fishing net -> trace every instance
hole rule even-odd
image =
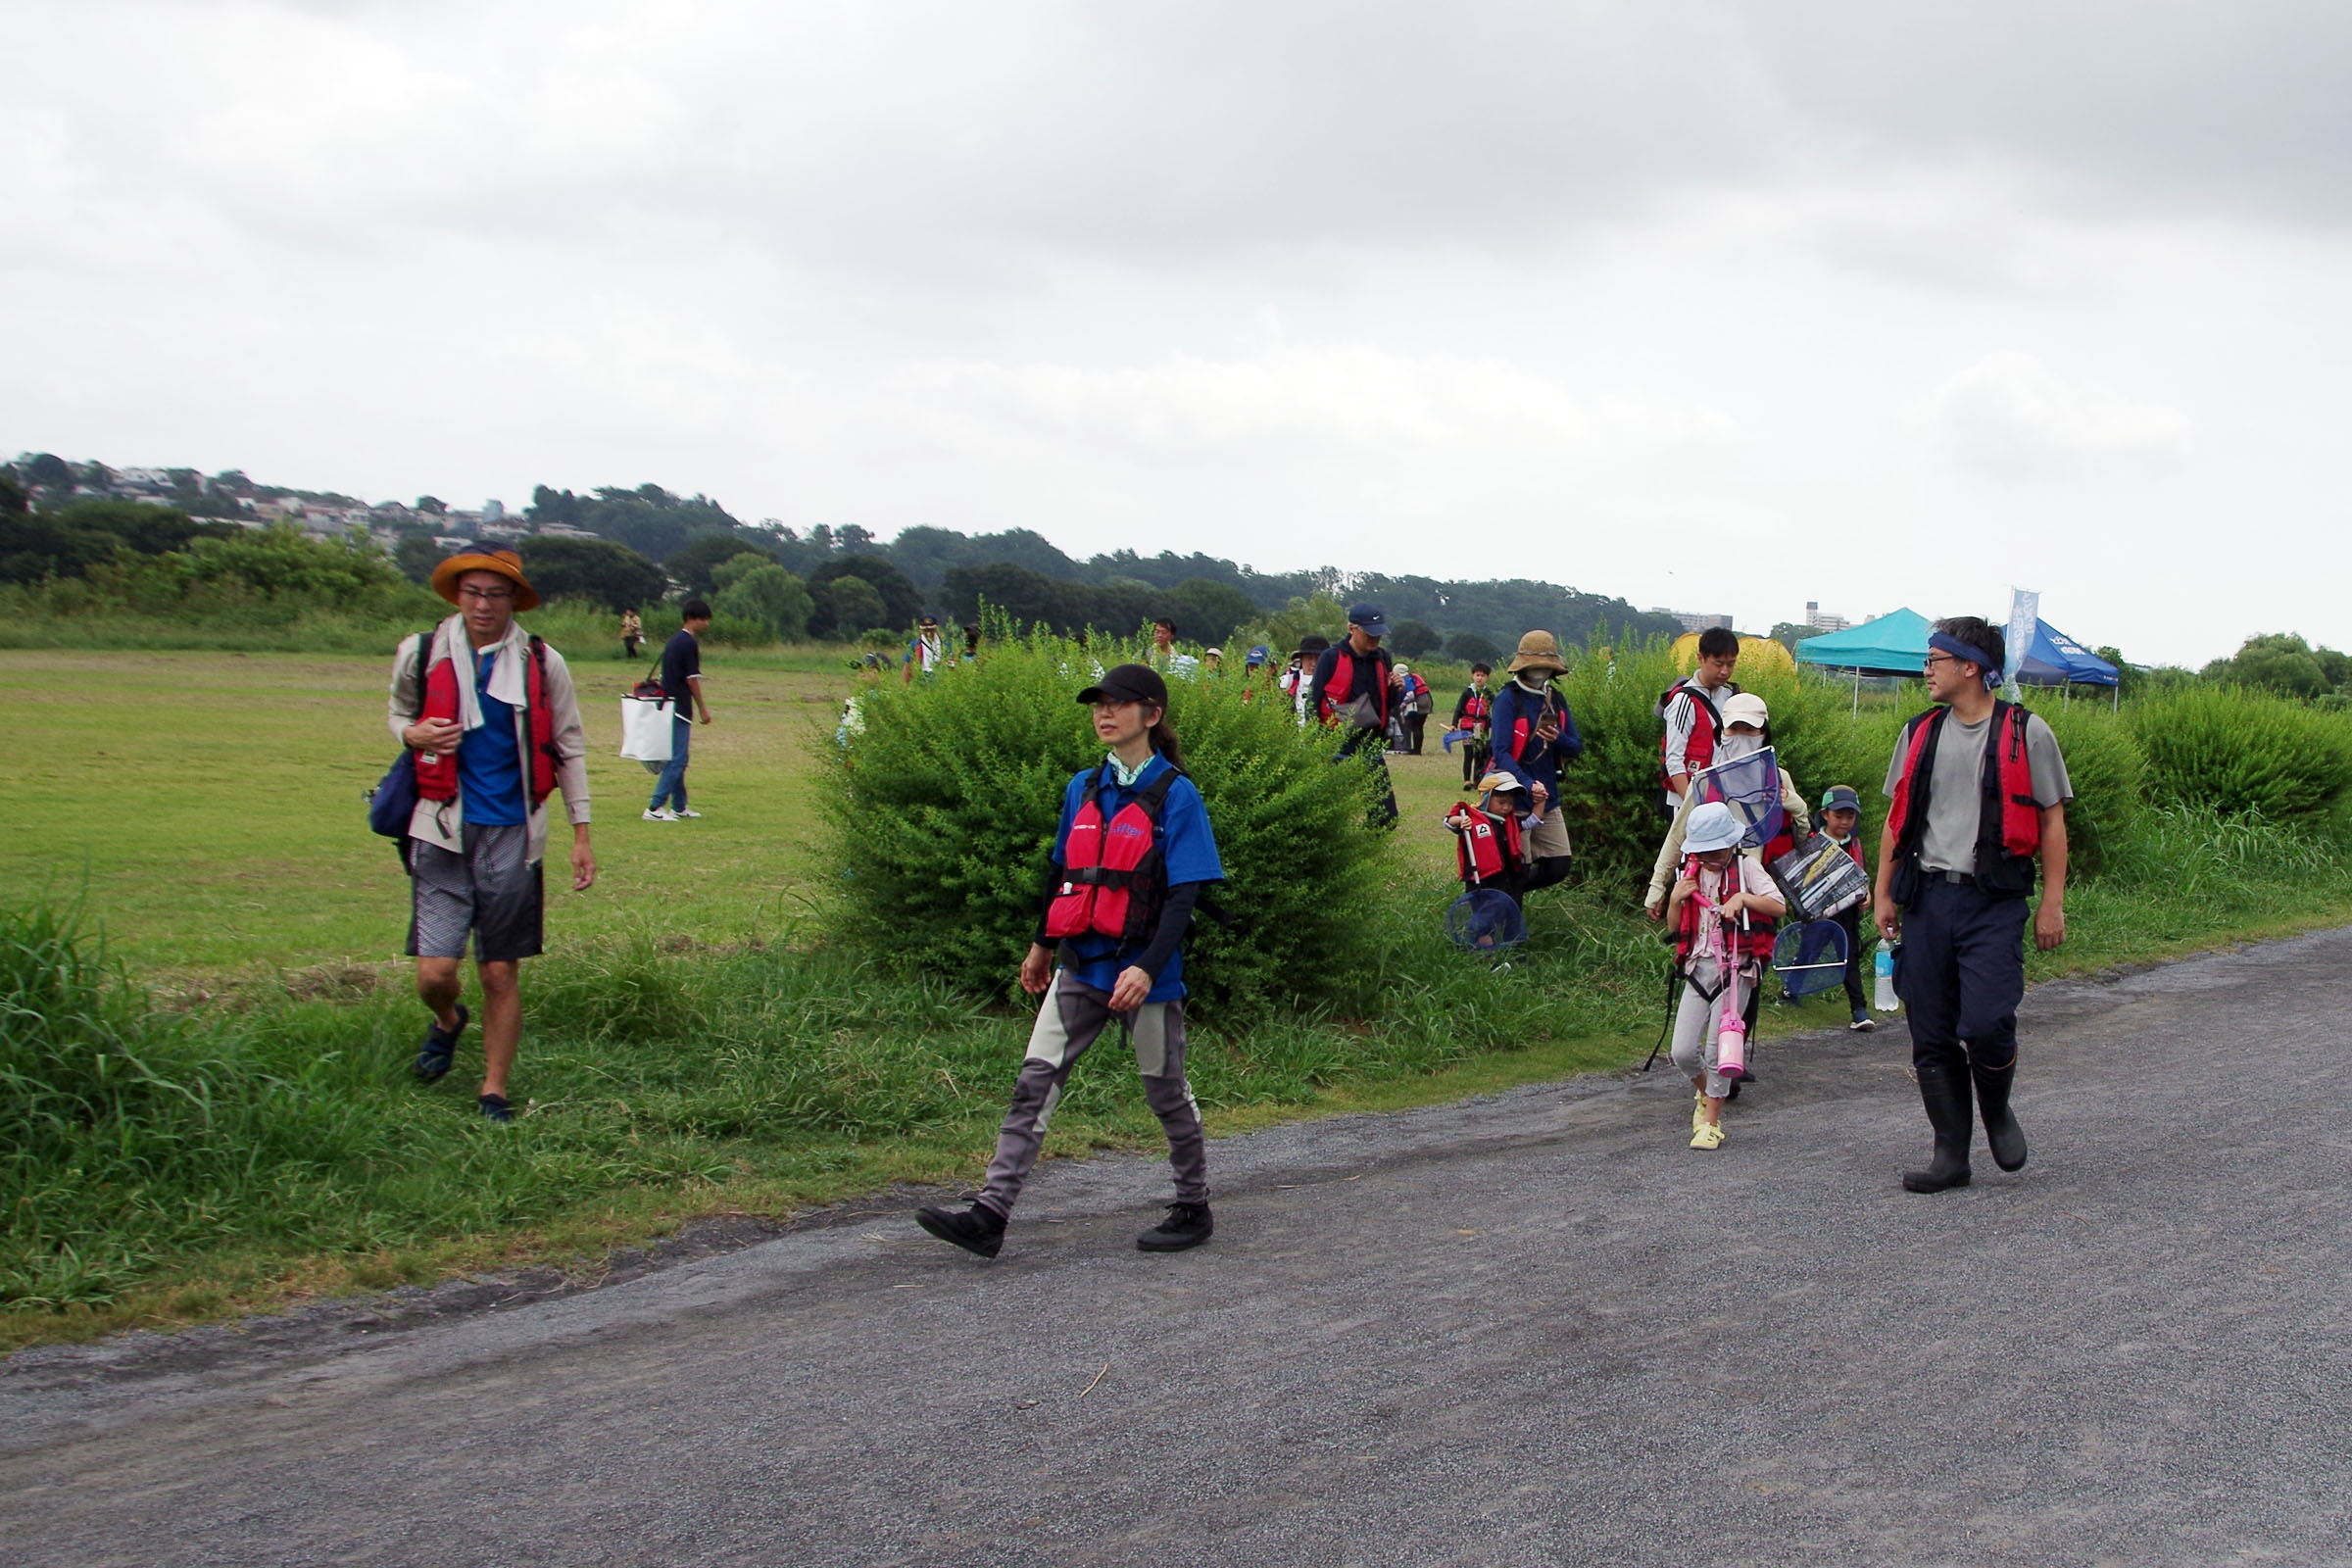
[[[1491,888],[1473,888],[1456,900],[1446,912],[1446,934],[1458,947],[1473,953],[1497,952],[1517,947],[1527,940],[1523,913],[1518,904],[1501,891]]]
[[[1720,802],[1728,806],[1747,827],[1742,843],[1744,848],[1761,848],[1780,832],[1783,816],[1779,770],[1775,749],[1767,747],[1749,756],[1712,766],[1693,773],[1691,785],[1697,803]]]
[[[1820,994],[1841,984],[1848,957],[1846,933],[1836,921],[1818,920],[1785,928],[1776,941],[1772,962],[1788,997],[1802,998]]]

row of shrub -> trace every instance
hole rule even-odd
[[[2341,811],[2352,783],[2352,719],[2269,694],[2230,687],[2186,686],[2152,694],[2115,710],[2094,702],[2059,703],[2030,692],[2026,702],[2051,725],[2065,755],[2076,798],[2067,814],[2076,870],[2093,874],[2128,821],[2149,807],[2186,805],[2275,822],[2329,817]],[[1583,655],[1561,682],[1587,749],[1565,780],[1566,806],[1585,874],[1617,882],[1645,876],[1659,839],[1659,698],[1682,671],[1661,642]],[[1867,801],[1878,800],[1901,724],[1928,706],[1922,687],[1909,686],[1893,700],[1855,700],[1848,687],[1802,669],[1741,670],[1741,685],[1766,699],[1781,762],[1811,804],[1834,783],[1854,785]]]

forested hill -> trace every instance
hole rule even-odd
[[[1222,641],[1237,624],[1261,621],[1293,602],[1317,595],[1381,603],[1393,625],[1417,620],[1448,641],[1467,636],[1508,651],[1525,630],[1540,626],[1577,643],[1601,626],[1611,635],[1681,632],[1675,618],[1640,611],[1623,599],[1530,579],[1472,581],[1350,572],[1335,566],[1272,574],[1200,553],[1143,556],[1127,549],[1080,561],[1028,528],[973,535],[936,526],[910,526],[886,543],[861,527],[796,529],[744,524],[707,498],[678,499],[651,486],[577,494],[541,487],[525,516],[594,532],[660,561],[678,581],[704,587],[717,563],[748,546],[773,557],[816,590],[845,575],[858,575],[876,588],[896,621],[910,600],[954,619],[969,617],[983,599],[1023,620],[1043,620],[1061,628],[1132,624],[1161,613],[1176,616],[1188,640]]]

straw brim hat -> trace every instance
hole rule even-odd
[[[435,566],[430,578],[430,585],[436,594],[453,605],[459,604],[458,579],[469,571],[489,571],[508,577],[516,587],[514,608],[517,612],[536,609],[542,600],[524,576],[519,557],[513,551],[501,550],[487,553],[467,553],[448,558]]]
[[[1554,674],[1565,673],[1566,665],[1561,658],[1556,640],[1548,631],[1529,631],[1521,638],[1514,658],[1508,666],[1507,672],[1514,675],[1531,668],[1541,668]]]

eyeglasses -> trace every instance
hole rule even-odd
[[[491,603],[507,601],[516,597],[512,589],[484,589],[471,586],[461,586],[458,591],[461,597]]]
[[[1935,653],[1928,656],[1923,662],[1924,667],[1931,669],[1940,662],[1951,662],[1956,663],[1961,662],[1953,656],[1940,653]]]

